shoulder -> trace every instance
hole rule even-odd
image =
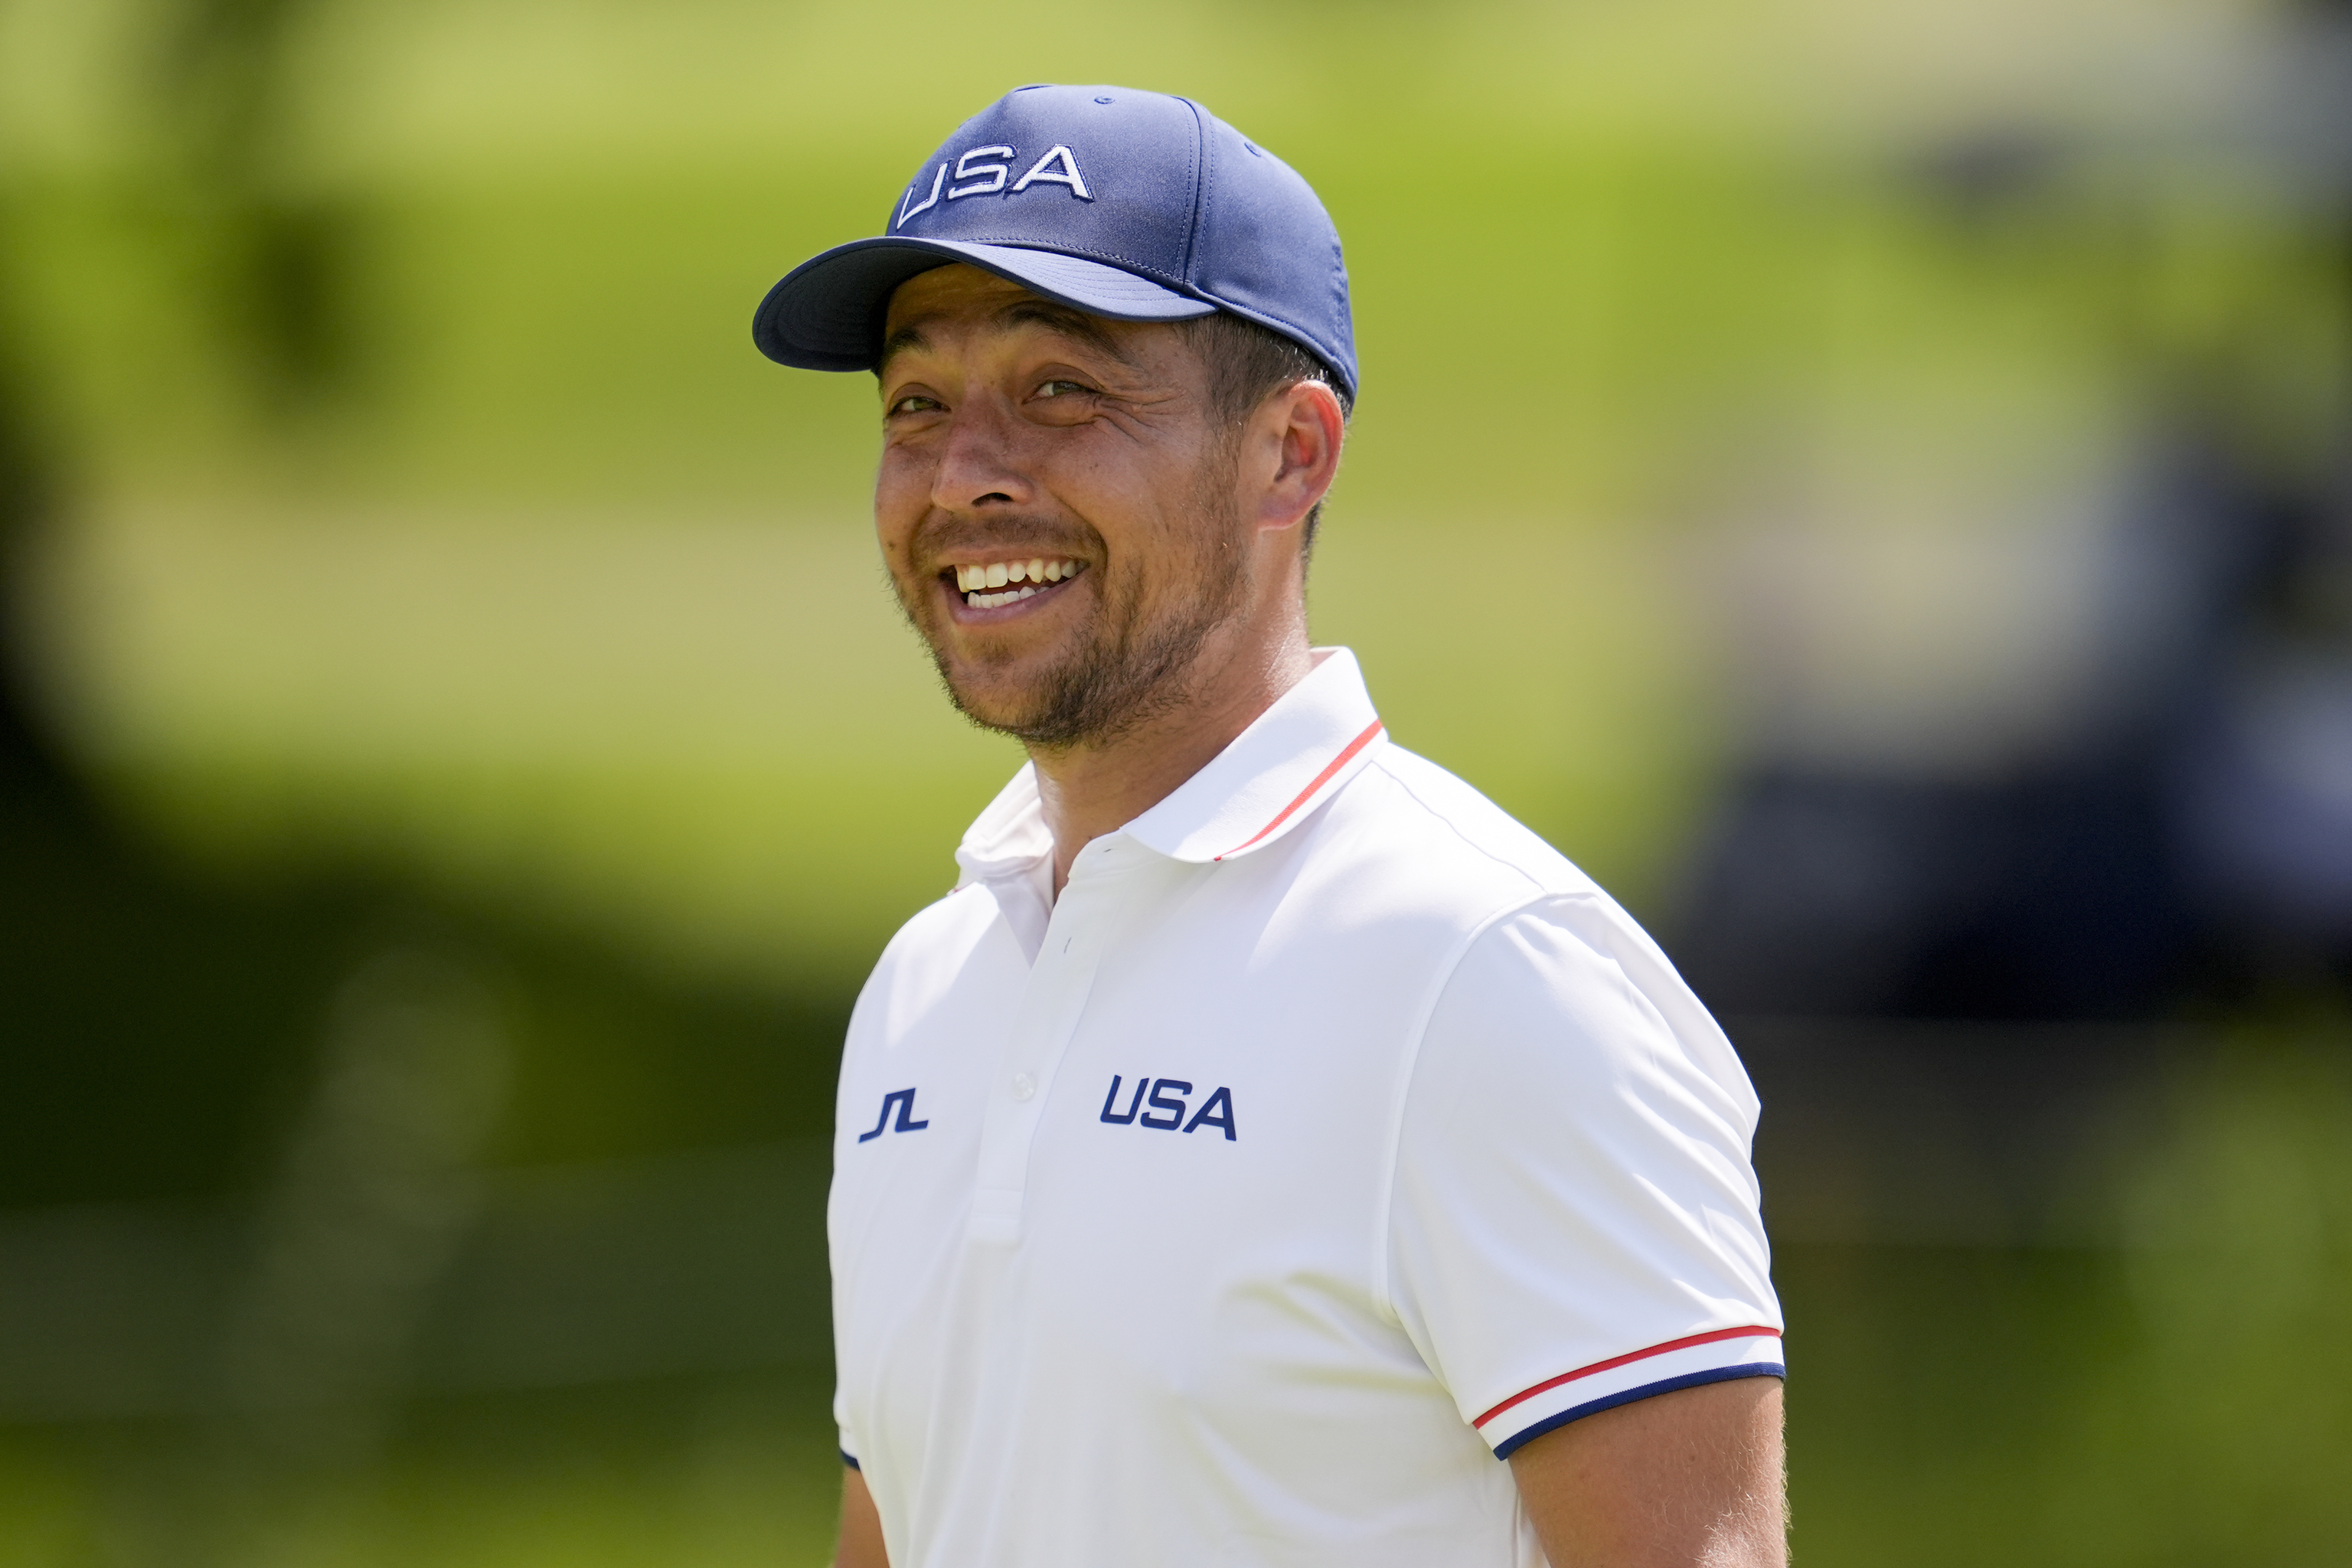
[[[1574,1059],[1604,1072],[1668,1058],[1701,1080],[1721,1087],[1729,1110],[1748,1100],[1743,1119],[1753,1119],[1748,1080],[1727,1039],[1658,945],[1622,907],[1569,859],[1469,784],[1428,760],[1393,745],[1384,748],[1361,780],[1365,797],[1355,807],[1416,881],[1451,889],[1465,939],[1445,980],[1434,1024],[1441,1034],[1484,1042],[1481,1050],[1509,1055],[1512,1042],[1564,1064]]]
[[[1417,839],[1416,848],[1433,854],[1455,875],[1488,871],[1526,889],[1530,895],[1599,891],[1596,886],[1563,855],[1470,784],[1437,764],[1396,744],[1382,748],[1367,769],[1367,804],[1379,811],[1387,827]]]
[[[1627,912],[1567,858],[1468,784],[1427,760],[1391,744],[1335,799],[1301,860],[1302,884],[1316,905],[1360,942],[1376,929],[1414,932],[1413,943],[1436,963],[1433,1005],[1491,1042],[1505,1031],[1552,1051],[1580,1035],[1595,1047],[1675,1051],[1712,1078],[1746,1087],[1729,1044],[1659,947]]]
[[[1335,797],[1313,832],[1311,856],[1328,878],[1347,882],[1359,908],[1409,907],[1442,913],[1454,930],[1482,925],[1513,909],[1552,897],[1601,896],[1597,886],[1567,858],[1468,784],[1427,760],[1391,743],[1381,746],[1364,769]]]
[[[933,1006],[968,969],[976,952],[997,930],[1000,913],[994,898],[984,885],[975,883],[960,886],[911,917],[888,942],[861,992],[852,1021],[852,1038],[875,1028],[889,1033],[909,1016]]]
[[[1757,1109],[1753,1089],[1729,1040],[1656,945],[1622,910],[1597,891],[1545,897],[1508,911],[1482,929],[1449,973],[1422,1041],[1422,1077],[1444,1079],[1451,1070],[1495,1079],[1489,1088],[1507,1095],[1510,1085],[1553,1079],[1587,1105],[1627,1093],[1695,1095],[1727,1122],[1752,1134]]]

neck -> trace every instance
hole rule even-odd
[[[1095,838],[1115,831],[1165,798],[1205,765],[1313,668],[1303,616],[1271,635],[1214,651],[1208,649],[1185,671],[1186,694],[1151,719],[1102,741],[1061,748],[1030,748],[1045,818],[1054,837],[1053,892],[1057,899],[1079,849]]]

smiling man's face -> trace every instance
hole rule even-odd
[[[893,294],[879,377],[885,431],[875,506],[885,563],[911,621],[928,642],[956,705],[978,722],[1050,750],[1114,735],[1184,700],[1204,647],[1248,603],[1253,563],[1231,442],[1212,414],[1207,367],[1177,329],[1083,316],[974,268],[953,265],[916,276]]]

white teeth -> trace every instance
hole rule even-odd
[[[992,608],[1034,596],[1038,590],[1033,586],[1024,586],[1015,590],[1009,590],[1000,593],[977,592],[968,595],[968,602],[973,608]]]
[[[1078,561],[1037,558],[1026,561],[998,563],[986,565],[958,565],[953,568],[956,583],[974,608],[993,607],[1034,595],[1037,589],[1035,585],[1063,581],[1076,576],[1084,567]],[[1015,591],[992,592],[1024,583],[1031,584]]]

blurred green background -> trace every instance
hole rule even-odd
[[[2263,902],[2211,867],[2125,900],[2181,912],[2136,990],[1976,1006],[1993,982],[1789,998],[1706,956],[1762,941],[1712,916],[1787,779],[1987,800],[2131,709],[2143,633],[2194,619],[2138,545],[2149,476],[2186,451],[2261,504],[2206,508],[2231,539],[2291,511],[2307,544],[2252,632],[2181,669],[2295,671],[2305,797],[2352,800],[2345,500],[2351,79],[2337,9],[2205,0],[2024,3],[1013,5],[983,14],[733,0],[0,0],[0,458],[11,697],[0,732],[0,1564],[823,1563],[835,1497],[821,1215],[834,1054],[857,982],[893,927],[950,882],[955,837],[1019,759],[950,714],[885,589],[865,529],[875,417],[868,381],[778,371],[748,346],[750,308],[784,268],[877,226],[909,170],[964,114],[1025,80],[1110,80],[1196,96],[1308,176],[1346,237],[1366,387],[1311,585],[1317,637],[1355,647],[1392,731],[1519,814],[1685,951],[1767,1091],[1763,1159],[1791,1326],[1795,1541],[1807,1563],[2335,1563],[2352,1535],[2352,1358],[2333,1319],[2352,1285],[2352,1022],[2336,904]],[[2168,712],[2238,711],[2194,672],[2168,679]],[[2136,781],[2220,751],[2171,742]]]

